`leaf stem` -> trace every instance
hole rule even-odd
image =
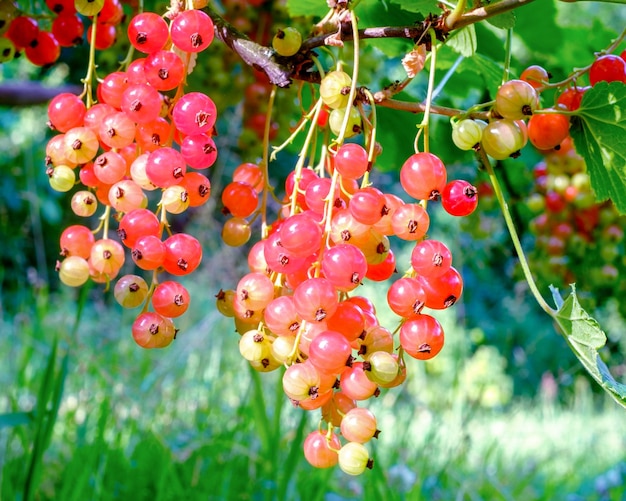
[[[542,296],[534,279],[531,271],[517,232],[507,203],[504,197],[500,184],[492,166],[484,150],[480,149],[478,155],[481,163],[487,171],[497,199],[502,211],[505,221],[526,280],[532,293],[540,307],[551,317],[555,317],[556,311],[549,306]]]

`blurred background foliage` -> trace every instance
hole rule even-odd
[[[50,190],[44,167],[45,144],[52,134],[47,128],[45,104],[26,107],[4,105],[0,109],[0,344],[3,361],[0,374],[0,476],[0,499],[28,498],[27,485],[37,486],[36,499],[437,499],[624,499],[626,467],[624,416],[588,379],[561,337],[532,300],[517,269],[516,259],[496,203],[487,194],[470,220],[458,222],[434,208],[431,235],[448,243],[466,282],[462,301],[443,315],[447,347],[434,361],[410,364],[408,385],[388,392],[373,404],[383,432],[374,452],[378,467],[357,480],[335,471],[313,471],[301,458],[302,435],[317,426],[315,416],[304,416],[281,399],[278,375],[253,374],[238,356],[234,328],[214,310],[214,294],[221,288],[232,288],[245,268],[247,249],[225,249],[218,234],[224,221],[218,195],[237,165],[260,158],[259,115],[264,115],[264,103],[254,91],[255,73],[216,41],[191,74],[188,88],[206,90],[218,104],[218,162],[211,170],[212,202],[176,222],[196,234],[205,247],[205,260],[190,286],[195,310],[180,322],[181,338],[167,351],[140,351],[130,337],[131,314],[122,312],[101,286],[75,291],[60,286],[54,270],[60,231],[76,221],[69,208],[69,195]],[[545,0],[516,10],[511,77],[532,63],[545,66],[558,81],[577,67],[584,66],[622,30],[626,16],[620,7],[590,2],[567,4]],[[490,99],[502,76],[505,31],[486,23],[476,27],[480,64],[445,46],[439,53],[437,79],[447,78],[435,103],[463,109]],[[384,149],[371,179],[381,190],[398,192],[398,168],[411,152],[419,116],[378,108],[378,140]],[[229,21],[265,45],[276,28],[295,24],[305,34],[312,23],[308,17],[290,18],[285,2],[269,1],[255,9],[242,0],[225,1],[218,6]],[[520,158],[499,163],[517,225],[532,259],[535,239],[529,227],[536,214],[526,205],[534,186],[533,168],[543,157],[528,147]],[[29,79],[48,87],[79,83],[84,74],[87,46],[63,51],[59,64],[40,70],[22,59],[0,65],[0,85]],[[604,354],[618,377],[625,373],[623,301],[590,280],[584,296],[611,340]],[[363,84],[375,91],[404,76],[400,60],[407,47],[404,42],[363,42],[361,73]],[[430,148],[447,163],[450,178],[463,177],[479,185],[486,180],[472,156],[453,147],[448,118],[434,117]],[[274,144],[282,142],[299,119],[298,83],[279,93],[274,118],[278,132]],[[115,70],[129,48],[121,31],[115,47],[98,55],[98,74]],[[373,2],[362,1],[361,25],[376,25],[378,8],[399,16],[406,2]],[[274,183],[280,187],[296,160],[298,139],[270,165]],[[374,298],[382,321],[392,326],[395,318],[385,305],[386,288],[369,283],[363,290]],[[419,75],[399,98],[418,102],[426,96],[426,75]],[[52,423],[46,448],[32,445],[45,438],[46,417]],[[162,12],[167,4],[146,0],[145,9]],[[409,249],[397,248],[398,263],[408,263]],[[531,266],[543,273],[545,256],[537,255]],[[62,392],[57,413],[53,404],[56,389]],[[61,353],[69,354],[64,374]],[[351,47],[341,55],[349,60]]]

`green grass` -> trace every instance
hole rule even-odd
[[[468,334],[454,324],[454,318],[444,317],[448,337],[447,356],[433,364],[410,364],[410,380],[403,388],[387,391],[371,404],[383,433],[371,448],[376,462],[374,469],[355,479],[337,470],[314,470],[304,461],[301,448],[304,437],[318,426],[319,414],[296,410],[283,398],[279,373],[259,374],[251,371],[239,356],[234,328],[210,307],[213,291],[195,284],[195,297],[203,304],[180,323],[181,335],[168,350],[147,352],[136,347],[129,334],[132,312],[121,313],[116,306],[104,304],[95,290],[78,296],[49,296],[42,290],[15,315],[2,319],[0,349],[5,356],[0,371],[0,423],[0,499],[76,500],[95,499],[171,500],[186,499],[280,500],[291,499],[335,501],[347,499],[384,500],[589,500],[622,499],[626,494],[621,478],[626,472],[624,413],[605,398],[599,405],[585,381],[580,379],[574,399],[567,406],[550,399],[513,400],[503,406],[482,406],[468,396],[466,361]],[[506,386],[507,377],[491,359],[495,385]],[[76,326],[75,319],[84,303],[81,322]]]

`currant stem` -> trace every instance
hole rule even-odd
[[[266,238],[268,233],[267,218],[267,201],[269,189],[269,149],[271,125],[271,120],[276,94],[276,86],[272,86],[268,102],[263,137],[263,149],[261,165],[263,172],[265,186],[262,192],[260,212],[261,214],[262,225],[261,230],[262,238]]]
[[[505,51],[504,70],[502,82],[503,84],[509,80],[510,71],[510,67],[512,52],[512,41],[513,29],[509,28],[507,32],[505,44]]]
[[[495,194],[502,211],[505,221],[526,280],[532,293],[540,307],[549,315],[554,317],[556,310],[552,309],[543,298],[533,277],[526,257],[517,232],[514,225],[508,205],[504,197],[500,184],[493,168],[484,150],[480,149],[478,155],[481,163],[488,173]]]
[[[348,96],[348,102],[339,135],[336,141],[337,145],[342,145],[345,138],[346,131],[350,117],[350,111],[356,96],[356,91],[359,69],[359,48],[358,25],[356,16],[353,10],[350,10],[350,17],[352,28],[354,34],[353,45],[353,67],[352,78],[349,95]]]
[[[593,63],[588,65],[573,72],[570,76],[563,80],[559,82],[553,83],[549,83],[544,85],[538,90],[542,91],[546,89],[562,87],[571,82],[574,82],[584,74],[589,71]],[[618,37],[605,49],[597,54],[599,55],[610,54],[619,47],[622,42],[626,36],[626,29],[624,29]]]
[[[432,101],[433,99],[433,92],[435,84],[436,54],[437,55],[435,30],[431,28],[429,32],[432,44],[431,47],[431,53],[429,73],[428,88],[425,104],[424,115],[420,127],[423,131],[424,136],[423,140],[424,144],[424,151],[429,153],[429,125]],[[416,140],[416,146],[417,144],[417,138]],[[416,148],[415,147],[417,153],[417,146]]]
[[[87,109],[94,105],[93,94],[93,89],[92,82],[95,76],[96,64],[95,60],[96,46],[97,18],[97,13],[93,18],[92,23],[88,67],[87,73],[85,77],[82,81],[84,84],[83,96],[85,97],[85,102]]]
[[[290,214],[296,214],[296,206],[297,194],[299,187],[299,182],[302,176],[302,171],[308,150],[312,140],[312,138],[317,129],[316,125],[322,105],[321,98],[316,104],[314,110],[314,114],[302,148],[299,154],[298,160],[294,169],[294,186],[291,195],[291,201]]]
[[[450,14],[446,17],[445,24],[447,28],[451,29],[464,12],[467,4],[466,0],[459,0],[454,9]]]

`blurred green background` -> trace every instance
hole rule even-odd
[[[626,500],[626,414],[591,381],[547,317],[535,305],[517,269],[515,257],[499,211],[487,197],[471,220],[461,223],[434,209],[431,235],[449,243],[465,281],[464,298],[440,316],[446,332],[446,348],[432,362],[409,361],[407,384],[385,392],[370,404],[383,431],[372,448],[376,467],[357,478],[308,466],[302,455],[302,439],[318,426],[319,414],[294,409],[282,393],[279,373],[259,374],[250,369],[237,350],[238,335],[232,324],[214,309],[216,292],[234,287],[246,268],[247,248],[231,249],[221,243],[220,189],[240,162],[257,160],[262,149],[250,121],[250,103],[241,100],[255,76],[218,43],[190,76],[190,88],[207,89],[219,107],[218,163],[211,169],[212,200],[175,223],[202,240],[205,257],[199,270],[185,283],[192,295],[192,308],[178,323],[180,337],[166,350],[141,350],[129,335],[134,312],[121,310],[101,285],[72,290],[59,284],[54,268],[61,230],[77,221],[69,209],[69,195],[51,191],[44,169],[45,144],[52,134],[46,127],[46,105],[0,107],[0,354],[0,499],[84,499],[383,500]],[[519,10],[512,70],[518,72],[529,64],[543,64],[560,79],[574,67],[584,65],[623,28],[626,17],[618,7],[596,4],[568,6],[546,1]],[[398,191],[397,169],[411,150],[416,116],[379,109],[379,138],[386,154],[371,179],[381,190]],[[59,65],[39,70],[22,59],[0,65],[0,85],[29,80],[50,88],[79,82],[84,75],[86,47],[64,51]],[[532,215],[525,203],[533,183],[532,168],[541,157],[529,149],[517,160],[500,165],[524,242],[532,256],[534,241],[528,228]],[[592,281],[588,301],[610,340],[605,356],[618,378],[624,374],[625,322],[620,312],[623,298],[595,294]],[[436,103],[463,108],[489,96],[486,83],[467,60],[451,76]],[[445,160],[454,176],[483,181],[471,155],[453,149],[448,120],[435,120],[431,148]],[[365,45],[362,72],[364,83],[375,88],[397,78],[399,59]],[[277,143],[285,139],[298,114],[295,87],[278,94]],[[479,31],[480,51],[496,60],[502,56],[503,31],[483,26]],[[360,291],[374,300],[382,324],[394,325],[394,317],[386,305],[386,284],[366,284]],[[128,47],[121,35],[116,46],[98,56],[99,74],[114,70]],[[270,169],[278,186],[295,163],[297,146],[279,155]],[[288,22],[282,2],[269,2],[260,12],[275,25]],[[407,88],[405,99],[424,99],[425,75]],[[458,53],[441,50],[441,77],[459,59]],[[221,7],[232,16],[255,16],[243,2]],[[399,262],[408,262],[409,249],[394,241]],[[271,30],[261,22],[248,29]],[[531,263],[542,271],[541,257]]]

